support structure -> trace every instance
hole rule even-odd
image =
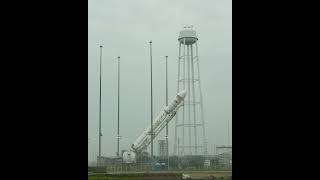
[[[166,125],[166,141],[167,149],[166,147],[167,153],[166,151],[167,159],[167,167],[169,171],[169,150],[168,135],[168,122]],[[168,56],[166,56],[166,106],[168,106],[168,71],[167,68],[168,70],[167,61]]]
[[[117,151],[116,156],[119,157],[119,144],[120,136],[119,132],[120,134],[119,127],[120,111],[120,93],[119,95],[120,91],[120,55],[118,58],[118,111],[117,115],[118,113],[117,124],[117,138],[116,136],[117,140]]]
[[[178,113],[176,116],[175,127],[174,150],[174,154],[179,156],[186,155],[202,155],[207,156],[207,141],[205,132],[205,128],[203,106],[203,100],[201,88],[200,77],[199,63],[198,48],[198,39],[195,30],[191,27],[185,27],[180,33],[178,41],[179,41],[179,52],[178,67],[177,90],[178,93],[181,89],[187,89],[189,93],[187,94],[186,101],[183,102],[182,112]],[[199,137],[199,131],[203,133]]]
[[[102,134],[101,129],[101,88],[102,68],[101,69],[102,65],[102,50],[103,46],[101,44],[100,47],[100,87],[99,102],[99,135],[98,133],[99,141],[99,152],[97,162],[97,166],[100,166],[101,165],[100,161],[101,157],[101,138]]]
[[[153,136],[154,138],[153,129],[153,93],[152,78],[152,41],[148,42],[150,43],[150,69],[151,79],[150,77],[151,83],[151,129],[150,133],[151,139],[151,163],[153,163]]]

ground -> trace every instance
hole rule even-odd
[[[212,176],[214,176],[216,180],[217,179],[225,179],[223,180],[232,179],[229,177],[233,175],[231,171],[172,171],[168,172],[164,171],[158,172],[153,171],[153,172],[146,173],[148,172],[132,172],[130,173],[126,172],[120,173],[122,172],[118,172],[113,175],[107,175],[103,173],[99,174],[90,174],[88,180],[142,180],[146,179],[153,180],[168,180],[181,179],[181,174],[184,174],[188,176],[188,174],[191,179],[213,179]]]

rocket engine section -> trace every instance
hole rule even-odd
[[[123,163],[127,163],[125,164],[132,163],[136,163],[136,154],[132,151],[125,151],[123,154]]]

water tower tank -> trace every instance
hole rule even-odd
[[[179,40],[181,44],[182,42],[184,45],[184,41],[185,41],[185,45],[191,45],[195,43],[198,39],[196,33],[196,32],[193,28],[193,26],[185,26],[183,30],[181,31],[180,32],[178,40]]]

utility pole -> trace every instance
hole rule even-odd
[[[229,128],[229,118],[228,120],[228,146],[230,146],[230,138],[229,135],[230,137]]]
[[[120,56],[118,56],[118,114],[117,129],[117,157],[119,157],[119,142],[120,138],[119,129],[119,114],[120,108],[119,110],[120,105],[119,96],[120,98],[119,94],[120,90]]]
[[[167,60],[168,56],[164,56],[166,57],[166,106],[168,106],[168,72],[167,68],[168,68],[167,64]],[[169,169],[169,152],[168,137],[168,123],[167,121],[166,128],[166,137],[167,153],[167,161],[168,171]]]
[[[101,71],[102,67],[101,69],[102,65],[102,50],[103,46],[101,44],[100,46],[100,89],[99,104],[99,154],[97,162],[98,166],[100,166],[101,152],[101,138],[102,134],[101,129],[101,79],[102,69]]]
[[[150,43],[150,64],[151,80],[150,78],[151,82],[151,133],[150,131],[151,137],[151,161],[153,166],[153,90],[152,86],[153,88],[152,83],[152,41],[148,42]]]

